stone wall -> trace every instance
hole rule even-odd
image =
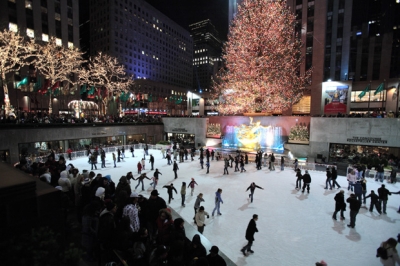
[[[103,124],[97,124],[81,126],[68,126],[67,123],[64,127],[59,125],[53,127],[49,126],[43,127],[31,127],[4,129],[0,129],[0,150],[9,150],[12,164],[19,161],[19,155],[18,144],[23,143],[39,142],[61,140],[66,140],[90,138],[107,137],[136,134],[141,134],[146,136],[145,139],[153,135],[155,143],[163,139],[164,128],[163,125],[141,124],[143,125],[122,125],[114,124],[107,126]]]

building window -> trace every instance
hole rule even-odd
[[[17,24],[13,23],[9,23],[9,30],[16,33],[18,32],[18,28]]]
[[[29,27],[26,31],[27,36],[31,38],[34,38],[34,30],[33,29],[29,29]]]
[[[42,37],[42,41],[48,42],[49,40],[49,35],[48,34],[44,34],[43,32]]]

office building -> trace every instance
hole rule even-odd
[[[32,1],[2,0],[0,3],[0,29],[7,29],[38,40],[47,41],[52,37],[56,37],[57,43],[64,46],[73,47],[79,47],[79,0],[50,0]]]
[[[175,103],[181,101],[176,99],[186,100],[186,94],[192,87],[192,66],[193,43],[189,32],[167,17],[143,0],[115,1],[102,0],[98,1],[91,0],[90,5],[90,50],[92,55],[101,51],[118,58],[120,63],[125,65],[127,73],[134,77],[137,93],[152,95],[152,99],[157,98],[173,97]]]

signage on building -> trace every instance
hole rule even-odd
[[[387,144],[387,140],[382,140],[381,138],[375,137],[357,137],[353,136],[352,138],[348,138],[347,141],[348,142],[366,143],[375,144]]]
[[[184,133],[188,132],[185,128],[172,128],[171,131],[174,132],[186,132]]]

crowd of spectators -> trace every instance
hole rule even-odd
[[[101,264],[124,261],[129,265],[149,266],[168,265],[178,266],[191,265],[226,265],[225,261],[218,254],[218,247],[214,246],[208,253],[202,244],[199,235],[195,235],[191,241],[187,239],[184,226],[185,221],[181,218],[173,219],[164,199],[160,197],[157,190],[153,190],[149,199],[131,190],[132,173],[130,172],[120,178],[118,184],[114,183],[109,175],[105,176],[101,174],[86,170],[80,171],[71,164],[67,165],[64,157],[60,156],[58,162],[52,152],[44,163],[34,163],[30,165],[23,160],[16,167],[60,190],[61,202],[61,207],[65,224],[68,216],[72,211],[81,228],[81,246],[84,250],[84,261]]]
[[[73,124],[96,123],[162,123],[161,116],[157,115],[149,116],[127,115],[120,117],[116,115],[108,115],[104,116],[98,115],[94,115],[85,117],[77,118],[69,114],[62,114],[34,113],[30,113],[24,112],[16,116],[13,112],[7,116],[3,114],[0,118],[0,123],[15,124],[64,124],[69,123]]]

